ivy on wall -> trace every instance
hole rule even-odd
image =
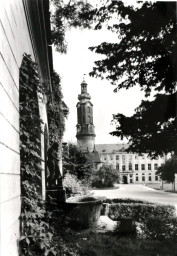
[[[50,143],[57,142],[61,142],[65,128],[65,117],[67,116],[68,112],[68,108],[64,102],[63,100],[63,96],[61,86],[61,80],[59,76],[56,72],[53,72],[52,77],[52,91],[48,96],[48,119],[49,127]]]
[[[40,82],[38,71],[38,66],[31,59],[30,55],[24,54],[22,64],[20,70],[20,95],[19,99],[20,109],[20,140],[21,184],[22,201],[21,214],[21,228],[20,251],[20,255],[26,256],[33,255],[56,255],[55,247],[53,246],[52,237],[52,230],[48,223],[49,215],[46,216],[46,210],[41,197],[42,192],[41,175],[41,142],[42,128],[41,130],[42,121],[39,116],[39,109],[38,102],[43,96],[44,90],[43,86]]]

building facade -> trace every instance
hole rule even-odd
[[[97,151],[99,152],[101,161],[103,163],[110,164],[112,165],[114,169],[116,169],[120,176],[120,182],[123,183],[133,183],[137,184],[141,183],[145,184],[146,183],[159,183],[160,181],[159,177],[156,175],[156,171],[158,167],[165,163],[165,162],[168,157],[164,155],[164,157],[159,157],[155,159],[152,159],[145,154],[137,155],[139,154],[131,153],[127,153],[126,150],[129,146],[126,144],[96,144],[95,146]]]
[[[87,91],[87,84],[84,79],[81,85],[81,94],[78,95],[78,99],[79,101],[76,106],[77,108],[77,126],[76,124],[77,132],[76,136],[77,138],[77,144],[82,151],[84,151],[93,152],[95,143],[95,128],[93,122],[93,105],[90,100],[91,100],[91,97]]]
[[[52,54],[50,36],[49,0],[0,0],[0,68],[1,72],[0,81],[0,166],[0,255],[5,256],[15,256],[19,255],[18,247],[18,243],[20,236],[20,224],[21,202],[21,183],[20,160],[20,134],[19,126],[20,112],[19,108],[20,80],[20,69],[22,64],[24,53],[29,54],[34,62],[38,64],[38,69],[40,77],[40,82],[51,86]],[[41,137],[41,158],[44,159],[45,137],[47,138],[48,129],[47,118],[46,101],[44,98],[43,101],[39,101],[39,113],[40,117],[43,121],[42,129],[44,133]],[[43,199],[45,199],[45,168],[43,161],[41,174],[42,182],[42,191]]]

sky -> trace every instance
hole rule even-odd
[[[60,54],[53,49],[54,70],[61,76],[62,82],[62,88],[65,102],[69,108],[69,115],[66,121],[66,129],[63,141],[66,142],[77,143],[76,135],[77,113],[76,105],[78,101],[78,95],[81,91],[81,83],[83,80],[83,75],[86,74],[85,79],[88,85],[87,88],[88,92],[91,96],[91,101],[93,104],[93,119],[95,127],[95,131],[96,135],[95,142],[97,144],[122,143],[118,137],[110,135],[109,132],[115,130],[115,126],[111,125],[112,116],[113,114],[122,113],[125,115],[130,116],[134,113],[134,109],[139,106],[144,94],[139,87],[135,87],[128,90],[122,89],[115,94],[113,91],[115,87],[107,80],[102,80],[98,78],[89,77],[89,72],[91,72],[94,65],[94,61],[102,58],[102,56],[94,53],[89,50],[88,47],[97,45],[104,41],[115,42],[117,41],[117,36],[111,32],[104,29],[99,31],[72,29],[66,33],[66,40],[68,43],[68,49],[67,54]]]

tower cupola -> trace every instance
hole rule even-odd
[[[91,98],[90,94],[87,91],[87,84],[84,79],[82,83],[81,84],[81,94],[78,95],[78,97],[79,103],[78,101],[76,108],[77,106],[77,135],[76,133],[78,147],[79,146],[83,151],[86,151],[93,152],[94,148],[95,140],[95,128],[93,124],[93,105],[90,100]]]

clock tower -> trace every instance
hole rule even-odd
[[[84,79],[81,85],[81,94],[78,95],[78,99],[79,101],[76,106],[77,108],[77,126],[76,124],[77,132],[76,136],[77,138],[77,143],[81,150],[86,151],[92,152],[94,151],[95,139],[95,128],[93,122],[93,105],[90,101],[91,97],[87,91],[87,84]]]

